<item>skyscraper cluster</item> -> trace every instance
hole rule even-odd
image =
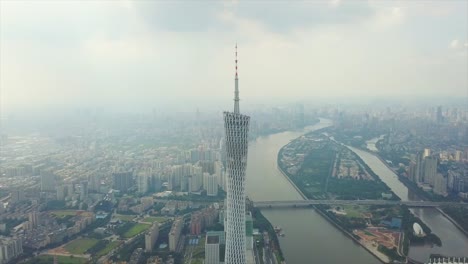
[[[438,165],[439,161],[437,157],[431,154],[431,150],[427,148],[422,152],[417,153],[415,161],[410,162],[408,172],[408,176],[411,180],[419,185],[424,189],[428,189],[432,188],[433,192],[440,195],[447,195],[447,178],[442,174],[438,172]]]

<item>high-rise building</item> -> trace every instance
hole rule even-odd
[[[133,178],[131,172],[121,172],[117,173],[113,173],[113,188],[122,192],[127,192],[129,188],[131,188],[133,185]]]
[[[448,173],[447,184],[448,189],[449,189],[453,192],[457,193],[461,192],[465,192],[465,179],[462,174],[451,170],[449,170]]]
[[[216,161],[215,164],[215,173],[217,177],[217,182],[220,187],[225,191],[226,191],[225,171],[224,168],[223,163],[220,161]]]
[[[58,185],[56,188],[56,196],[57,200],[61,200],[61,201],[65,200],[67,192],[67,186],[63,185]]]
[[[56,182],[56,175],[50,171],[46,170],[41,170],[41,175],[40,173],[41,179],[41,191],[44,192],[55,192]]]
[[[424,158],[424,183],[430,184],[430,185],[434,186],[434,182],[436,177],[437,171],[437,165],[438,161],[436,157],[431,156]]]
[[[248,133],[250,117],[246,115],[240,114],[239,105],[238,72],[237,74],[237,44],[236,47],[236,60],[234,112],[224,112],[225,139],[226,141],[227,167],[228,178],[227,179],[227,209],[226,238],[226,243],[225,264],[246,264],[246,258],[245,206],[245,172],[247,163],[248,141]]]
[[[39,220],[38,218],[38,214],[37,211],[34,211],[30,212],[28,216],[28,220],[31,225],[32,230],[33,229],[37,228]]]
[[[100,176],[95,174],[93,174],[88,177],[89,185],[88,187],[90,191],[99,192],[100,192],[100,188],[101,182]]]
[[[7,263],[9,262],[16,257],[23,253],[22,241],[21,238],[13,237],[1,237],[0,235],[0,263]]]
[[[159,224],[156,222],[155,222],[145,235],[145,251],[147,252],[151,252],[155,245],[158,237],[159,231]]]
[[[68,185],[67,183],[66,188],[67,197],[71,197],[73,196],[75,192],[75,188],[73,183],[69,184]]]
[[[158,192],[159,192],[162,186],[162,183],[160,174],[154,173],[151,178],[151,187],[153,191]]]
[[[246,224],[245,222],[246,228],[246,249],[249,250],[253,250],[253,220],[252,216],[250,212],[248,212],[248,213],[246,216]]]
[[[190,164],[185,164],[181,165],[176,165],[171,168],[171,174],[169,175],[168,188],[169,190],[173,190],[178,188],[181,187],[181,189],[186,189],[186,186],[189,190],[189,187],[184,185],[188,185],[188,180],[187,178],[192,174],[193,166]],[[183,185],[185,186],[180,186]]]
[[[438,106],[437,108],[436,117],[436,121],[439,123],[443,122],[444,118],[442,112],[442,106]]]
[[[447,179],[442,175],[443,174],[437,173],[434,180],[434,187],[433,189],[434,193],[445,196],[447,195]]]
[[[24,201],[25,199],[24,191],[23,190],[19,188],[16,188],[11,191],[11,203],[14,203]]]
[[[172,251],[176,251],[179,240],[183,226],[184,222],[183,218],[177,218],[172,225],[171,229],[169,233],[169,250]]]
[[[137,175],[136,177],[137,185],[137,191],[142,194],[144,194],[148,192],[149,190],[151,177],[148,173],[144,171],[140,171]]]
[[[203,171],[202,167],[198,166],[193,166],[193,172],[191,176],[189,177],[188,188],[189,186],[188,191],[191,192],[198,192],[202,186],[203,184]]]
[[[424,168],[424,164],[423,153],[419,152],[416,156],[416,165],[414,175],[414,182],[418,183],[423,182]]]
[[[423,158],[425,158],[431,156],[431,149],[429,148],[425,148],[423,154]]]
[[[207,192],[207,196],[217,196],[218,194],[218,180],[216,175],[214,174],[210,174],[206,172],[203,175],[204,179],[203,184],[204,182],[204,188]]]
[[[88,181],[82,181],[80,185],[80,199],[83,200],[87,199],[88,193]]]
[[[190,234],[193,235],[199,235],[202,233],[203,227],[203,215],[199,212],[195,212],[197,213],[193,213],[191,217],[190,228]]]
[[[417,182],[416,173],[416,162],[412,161],[409,163],[408,170],[408,179],[409,179],[414,182]]]
[[[220,262],[220,253],[219,255],[220,249],[220,240],[219,236],[215,235],[207,235],[206,239],[205,248],[205,264],[219,264]]]

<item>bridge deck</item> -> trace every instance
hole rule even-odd
[[[468,206],[468,203],[444,202],[415,201],[404,201],[382,200],[299,200],[295,201],[265,201],[253,202],[253,205],[258,208],[288,207],[306,207],[314,205],[374,205],[405,205],[409,207],[439,207],[445,205],[449,205]]]

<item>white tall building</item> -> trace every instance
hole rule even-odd
[[[438,173],[437,172],[434,182],[434,187],[433,189],[434,193],[445,196],[447,195],[447,180],[442,174]]]
[[[136,179],[137,181],[137,189],[139,193],[144,194],[148,192],[149,190],[150,178],[150,174],[144,171],[140,171],[137,175]]]
[[[236,61],[234,112],[224,112],[224,119],[228,176],[227,181],[227,205],[226,238],[226,243],[225,264],[246,264],[246,236],[245,213],[245,172],[247,163],[248,141],[248,133],[250,116],[240,114],[239,107],[239,96],[237,66],[237,44],[236,46]]]
[[[219,236],[216,235],[206,236],[205,251],[205,264],[219,264],[220,262],[220,253],[219,255],[220,247],[220,241]]]
[[[190,178],[189,179],[189,187],[188,191],[191,192],[196,192],[200,190],[203,184],[203,172],[202,167],[198,166],[193,166],[192,174]]]
[[[214,167],[216,176],[217,176],[218,185],[225,191],[227,190],[225,173],[224,168],[222,162],[218,161],[216,161]]]
[[[169,250],[172,251],[176,251],[179,240],[183,226],[184,222],[183,218],[177,218],[172,225],[171,229],[169,233]]]
[[[427,157],[431,156],[431,149],[429,148],[425,148],[423,154],[423,159]]]
[[[37,211],[33,211],[28,214],[28,219],[31,225],[32,229],[34,229],[38,227],[39,220],[38,213]]]
[[[101,177],[99,175],[93,174],[88,177],[89,186],[89,190],[93,191],[98,192],[100,191]]]
[[[40,181],[41,190],[42,192],[46,192],[55,191],[56,183],[56,175],[51,171],[41,171],[41,183]]]
[[[145,235],[145,251],[147,252],[151,252],[155,245],[158,237],[159,231],[159,225],[156,221]]]
[[[0,264],[8,263],[9,261],[23,253],[22,241],[21,238],[7,237],[0,237]]]
[[[80,199],[82,200],[86,200],[88,195],[88,182],[86,181],[82,181],[80,185]]]
[[[181,187],[181,182],[183,182],[184,178],[185,178],[192,174],[193,170],[193,166],[190,164],[185,164],[181,165],[176,165],[172,167],[172,172],[170,175],[169,180],[169,184],[168,188],[171,190]]]
[[[424,159],[424,183],[427,183],[433,186],[434,186],[435,181],[434,183],[437,173],[437,165],[438,161],[436,157],[429,156]]]
[[[210,174],[206,172],[203,174],[204,180],[204,188],[207,192],[207,195],[210,196],[217,196],[218,194],[218,187],[217,176],[214,174]]]

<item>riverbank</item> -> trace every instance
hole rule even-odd
[[[451,222],[463,233],[468,237],[468,231],[464,229],[461,225],[446,213],[440,208],[436,208],[439,212]]]
[[[283,209],[261,209],[262,213],[273,226],[281,227],[284,236],[279,237],[281,249],[288,264],[321,263],[348,263],[371,264],[380,263],[375,258],[359,245],[348,239],[336,228],[331,224],[316,211],[305,208],[287,208]],[[313,127],[308,127],[304,130],[281,133],[259,138],[255,141],[249,143],[248,165],[246,171],[246,191],[252,201],[268,201],[281,200],[285,201],[302,200],[302,197],[277,168],[278,151],[285,145],[304,134],[331,126],[332,122],[326,119],[321,119],[321,122]],[[334,253],[339,248],[339,254]]]
[[[325,212],[321,209],[314,206],[315,211],[340,231],[354,242],[362,247],[369,253],[379,260],[381,264],[382,263],[390,263],[390,259],[385,255],[379,251],[375,247],[375,249],[370,245],[366,245],[356,238],[353,234],[349,232],[345,229],[338,223],[334,220],[327,216]],[[309,200],[306,196],[292,180],[282,168],[278,163],[277,168],[281,173],[301,196],[305,200]],[[280,149],[278,153],[278,159],[282,151],[289,143]]]
[[[339,221],[336,223],[348,231],[348,236],[352,238],[351,230],[362,230],[356,233],[364,240],[359,244],[368,251],[377,250],[378,253],[372,255],[384,254],[390,258],[400,260],[408,255],[409,240],[419,241],[417,238],[411,238],[412,225],[404,225],[411,228],[405,228],[405,235],[401,236],[401,240],[394,241],[385,239],[377,243],[387,247],[381,249],[374,244],[373,239],[368,237],[386,237],[378,233],[374,235],[366,233],[365,223],[357,221],[352,219],[352,217],[343,222]],[[384,161],[376,155],[356,148],[357,149],[351,149],[357,156],[357,158],[367,171],[372,175],[375,180],[380,181],[393,193],[395,199],[403,198],[403,200],[408,200],[407,188],[403,189],[404,185],[399,181],[394,172]],[[310,150],[303,144],[299,144],[301,140],[307,143],[307,137],[300,137],[295,140],[291,140],[286,146],[283,146],[278,154],[278,169],[281,173],[282,176],[286,178],[294,189],[302,190],[303,186],[299,187],[301,183],[295,184],[297,180],[288,174],[287,167],[282,167],[280,162],[284,160],[292,164],[291,168],[303,166],[293,158],[297,156],[293,150],[297,147],[302,155]],[[440,238],[435,235],[436,232],[427,238],[426,242],[432,243],[441,248]],[[408,211],[411,216],[410,219],[416,219],[411,221],[412,222],[417,221],[424,228],[425,224],[421,221],[420,216],[416,217]],[[368,164],[369,160],[360,156],[365,152],[367,154],[363,156],[370,155],[374,157],[371,163]],[[427,234],[432,233],[428,227],[425,231]],[[283,157],[282,154],[283,150],[289,151]],[[380,258],[382,262],[389,262],[384,258]],[[349,221],[355,221],[356,224],[350,225]],[[377,217],[377,223],[384,220]],[[419,249],[415,249],[416,254],[422,251]],[[382,180],[380,173],[385,173]],[[303,195],[308,192],[304,191],[301,196],[304,199]],[[402,215],[394,215],[394,217],[398,218]],[[401,250],[402,244],[404,245],[404,251]],[[436,249],[429,252],[437,252]],[[394,187],[399,185],[400,189]],[[295,142],[299,142],[298,144],[294,145]],[[321,150],[314,149],[316,152]],[[378,165],[376,169],[374,165]],[[382,168],[386,169],[382,172]],[[376,226],[379,224],[375,224],[372,226]],[[397,248],[396,252],[393,248]],[[317,142],[324,142],[322,141],[314,141]],[[307,158],[302,161],[305,162]],[[392,175],[388,174],[390,171]],[[304,183],[308,184],[310,181]],[[374,164],[373,168],[370,167]],[[394,188],[390,188],[391,185]],[[330,219],[324,219],[328,221]],[[356,231],[352,231],[353,234]],[[421,257],[416,257],[421,259]]]
[[[277,167],[277,168],[280,172],[288,181],[295,189],[301,196],[303,199],[304,200],[308,200],[308,198],[306,196],[298,187],[290,178],[278,164]],[[281,149],[280,152],[278,153],[281,153]]]
[[[390,259],[385,255],[377,250],[372,248],[371,245],[366,245],[356,238],[353,234],[349,232],[345,229],[338,223],[327,215],[322,209],[316,207],[318,206],[314,206],[315,210],[325,219],[329,222],[354,242],[362,247],[368,252],[375,257],[382,263],[390,263]]]
[[[256,247],[261,246],[263,251],[263,246],[265,243],[268,244],[267,250],[271,250],[273,257],[274,255],[274,260],[278,263],[286,263],[279,242],[277,234],[273,226],[269,220],[265,217],[259,209],[253,208],[252,212],[252,216],[254,220],[253,225],[254,228],[258,228],[261,233],[265,232],[269,235],[267,239],[263,238],[261,245],[253,245]],[[260,248],[257,249],[260,250]]]
[[[367,149],[356,147],[356,148],[360,150],[368,153],[375,156],[376,157],[390,170],[396,175],[399,181],[407,187],[407,188],[415,193],[415,196],[420,200],[425,200],[420,195],[416,195],[416,193],[419,193],[419,190],[415,190],[415,187],[408,184],[404,181],[403,182],[397,171],[389,165],[387,161],[383,159],[379,154],[378,156],[378,152],[373,152]]]
[[[414,193],[413,195],[417,197],[420,200],[428,200],[427,198],[422,196],[423,195],[418,195],[421,191],[424,192],[413,185],[408,183],[408,179],[404,179],[403,177],[399,175],[397,171],[388,164],[378,153],[374,153],[366,149],[360,148],[358,148],[359,150],[364,151],[368,153],[377,157],[383,164],[397,176],[399,181],[403,184],[410,190]],[[440,208],[435,208],[446,218],[466,236],[468,237],[468,230],[466,230],[456,221],[452,218]]]

